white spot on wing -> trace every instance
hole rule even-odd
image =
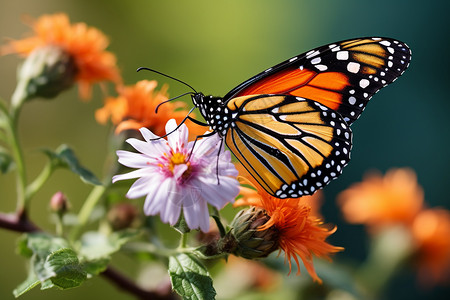
[[[340,51],[340,49],[341,51],[340,46],[338,46],[333,48],[332,47],[332,52]]]
[[[336,54],[336,58],[339,60],[348,60],[349,56],[349,55],[348,51],[340,51]]]
[[[350,72],[355,74],[359,72],[360,68],[360,64],[355,62],[349,62],[347,66],[347,70]]]
[[[307,59],[311,58],[318,55],[320,52],[316,50],[317,51],[311,50],[313,51],[308,52],[306,56]]]
[[[318,70],[323,71],[327,70],[329,68],[325,65],[319,64],[321,65],[317,65],[315,66]]]
[[[362,88],[366,88],[369,84],[370,83],[369,80],[365,79],[361,79],[359,83],[360,87]]]
[[[321,62],[321,58],[319,57],[317,57],[311,60],[311,64],[317,64]]]

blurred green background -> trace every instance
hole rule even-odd
[[[0,37],[20,38],[30,29],[20,21],[25,14],[35,18],[44,13],[67,12],[72,22],[84,22],[101,30],[111,39],[109,50],[115,53],[126,84],[132,84],[139,80],[153,78],[170,84],[169,93],[174,96],[186,91],[186,87],[153,74],[134,71],[141,66],[151,67],[186,81],[204,94],[222,95],[241,82],[272,65],[317,46],[349,38],[365,36],[385,36],[399,39],[407,43],[414,53],[410,68],[399,80],[376,95],[362,116],[353,127],[354,141],[352,160],[340,178],[329,185],[325,191],[326,200],[323,209],[326,221],[338,225],[338,230],[331,240],[333,244],[345,247],[345,252],[336,256],[337,261],[362,261],[365,257],[367,241],[362,227],[345,225],[334,202],[336,194],[361,179],[364,173],[373,169],[384,171],[392,167],[410,166],[417,172],[419,183],[423,186],[428,205],[450,208],[447,186],[450,179],[449,171],[450,123],[449,79],[450,60],[446,55],[450,45],[449,3],[445,1],[371,1],[351,0],[329,1],[320,0],[310,1],[235,1],[65,0],[0,0]],[[108,128],[98,125],[94,119],[94,110],[102,106],[101,93],[97,86],[92,101],[85,103],[79,101],[76,88],[66,92],[53,101],[34,101],[25,107],[21,119],[20,130],[29,169],[29,178],[35,178],[46,159],[38,150],[43,147],[55,148],[62,143],[70,144],[79,155],[82,163],[101,177],[107,145]],[[68,172],[59,171],[32,202],[31,218],[45,228],[52,228],[48,216],[48,201],[54,192],[61,189],[69,196],[75,212],[91,189]],[[25,260],[14,253],[17,234],[0,229],[0,299],[12,299],[11,290],[25,278]],[[80,288],[64,292],[54,290],[42,292],[36,289],[21,299],[96,299],[100,297],[132,299],[129,295],[120,293],[101,277],[87,282]],[[385,299],[443,299],[450,293],[448,286],[424,291],[416,286],[415,274],[411,271],[396,277],[388,289]],[[15,86],[15,73],[19,58],[12,56],[0,57],[0,96],[6,99],[10,97]],[[0,211],[13,211],[15,207],[14,199],[13,176],[0,176]],[[131,275],[139,267],[127,257],[118,257],[119,262],[133,266],[127,272]],[[289,280],[297,280],[292,275]]]

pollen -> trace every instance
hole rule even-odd
[[[185,163],[186,159],[186,155],[185,155],[181,153],[174,153],[170,160],[171,160],[171,163],[175,165],[177,164],[181,164]]]
[[[188,160],[188,158],[186,154],[179,152],[175,152],[168,158],[168,162],[166,166],[165,166],[170,173],[174,174],[174,169],[176,165],[186,164],[187,168],[182,175],[181,178],[183,181],[188,179],[190,176],[192,172],[192,168],[191,164]]]

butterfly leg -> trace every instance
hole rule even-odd
[[[224,139],[222,138],[221,137],[220,142],[219,149],[217,154],[216,169],[217,184],[220,185],[219,174],[219,165],[218,167],[219,163],[220,153],[223,145]]]
[[[188,119],[194,123],[201,126],[209,127],[210,125],[206,123],[199,121],[189,116],[187,116],[187,120]]]
[[[197,142],[200,138],[209,137],[215,134],[215,132],[207,132],[209,133],[204,133],[206,134],[196,136],[195,140],[189,155],[188,158],[188,162],[192,154],[194,149]]]

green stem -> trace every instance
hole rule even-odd
[[[212,209],[212,213],[213,212],[211,215],[216,223],[217,226],[221,237],[223,237],[226,235],[226,231],[224,226],[221,221],[220,214],[219,210],[216,208],[212,206],[211,205]]]
[[[8,108],[6,107],[8,107],[5,101],[1,98],[0,99],[0,111],[1,111],[6,115],[4,116],[8,116],[9,112],[8,113]]]
[[[378,299],[380,294],[384,289],[386,285],[399,269],[399,268],[407,259],[412,254],[413,248],[413,244],[409,232],[404,228],[400,226],[394,227],[394,226],[380,232],[372,238],[372,243],[368,257],[366,262],[357,270],[356,277],[364,288],[367,294],[366,299]]]
[[[2,141],[6,141],[7,139],[7,137],[4,132],[0,130],[0,140]],[[2,123],[1,125],[2,122],[0,120],[0,128],[3,128],[4,127]]]
[[[26,89],[29,82],[29,79],[23,80],[25,79],[19,79],[19,81],[13,94],[11,98],[11,105],[10,112],[11,118],[14,122],[14,127],[17,127],[16,126],[21,109],[23,103],[27,100],[28,96]]]
[[[183,233],[181,236],[180,244],[179,248],[181,249],[185,249],[187,246],[187,239],[188,235],[187,233]]]
[[[57,236],[62,237],[63,237],[64,233],[63,216],[63,214],[59,213],[54,214],[56,215],[56,232]]]
[[[5,128],[10,149],[16,165],[17,175],[17,212],[19,216],[25,216],[28,206],[28,202],[25,195],[26,185],[26,172],[23,155],[18,136],[17,129],[17,121],[19,112],[17,108],[9,117],[7,114],[8,118],[7,127]]]
[[[100,185],[99,186],[95,186],[91,192],[88,196],[78,214],[78,225],[74,227],[72,231],[70,236],[70,240],[74,241],[78,238],[81,231],[86,225],[88,222],[93,210],[106,191],[108,186]]]
[[[27,201],[32,198],[48,179],[54,170],[52,162],[48,162],[44,168],[41,172],[35,179],[32,183],[27,186],[25,193],[25,198]]]

